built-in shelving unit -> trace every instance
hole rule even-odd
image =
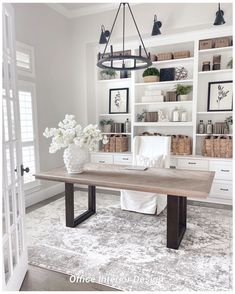
[[[131,72],[131,76],[125,79],[118,78],[107,80],[100,80],[100,69],[95,68],[97,80],[96,87],[97,97],[97,121],[105,118],[124,123],[127,118],[131,121],[131,133],[122,133],[130,138],[129,149],[129,153],[132,151],[132,144],[134,136],[145,132],[167,134],[178,134],[190,136],[192,139],[192,156],[201,157],[201,152],[202,140],[207,134],[197,134],[198,124],[201,119],[206,123],[209,118],[213,122],[223,122],[227,116],[232,115],[232,111],[207,112],[208,90],[208,83],[215,81],[232,80],[232,76],[233,70],[226,66],[232,55],[233,46],[218,48],[214,48],[203,50],[199,50],[199,41],[207,39],[228,36],[232,35],[231,27],[223,28],[214,28],[206,30],[196,31],[191,34],[180,34],[172,35],[170,39],[166,36],[162,36],[158,38],[151,37],[144,40],[148,52],[155,54],[166,52],[172,52],[184,50],[190,51],[190,57],[184,58],[159,61],[153,61],[152,66],[158,69],[173,67],[183,67],[188,71],[188,75],[187,79],[150,83],[144,83],[142,76],[144,70],[140,70]],[[177,84],[187,85],[191,85],[193,89],[188,101],[160,102],[142,102],[145,90],[161,89],[164,93],[169,90],[174,90]],[[113,88],[129,88],[129,113],[123,114],[109,114],[109,90]],[[137,121],[137,115],[144,111],[157,111],[161,110],[166,113],[169,121],[149,122],[143,122]],[[217,54],[221,55],[221,70],[202,71],[202,62],[207,60],[211,62],[211,68],[213,56]],[[172,112],[177,107],[188,112],[188,122],[172,122]],[[138,54],[138,44],[134,42],[126,43],[126,48],[131,50],[133,54]],[[120,44],[116,44],[114,47],[117,51],[122,49]],[[96,48],[95,55],[101,50]]]

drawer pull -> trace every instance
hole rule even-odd
[[[188,164],[195,165],[197,163],[195,162],[188,162]]]
[[[221,169],[221,172],[230,172],[230,170],[227,170]]]
[[[229,191],[229,189],[224,188],[220,188],[221,191]]]
[[[105,163],[105,161],[104,160],[100,160],[99,163]]]
[[[124,160],[128,160],[128,158],[121,158]]]

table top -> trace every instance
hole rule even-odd
[[[125,170],[126,166],[110,164],[86,164],[84,170],[84,172],[80,174],[68,174],[64,167],[58,168],[45,172],[40,172],[35,174],[35,178],[38,179],[78,184],[91,185],[102,187],[148,192],[180,196],[196,198],[206,198],[210,192],[215,172],[205,171],[199,171],[172,169],[149,168],[145,171]]]

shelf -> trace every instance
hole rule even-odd
[[[102,84],[105,83],[109,83],[120,82],[118,83],[123,82],[131,82],[132,78],[124,78],[122,79],[112,79],[102,80],[98,80],[98,83]]]
[[[224,51],[232,50],[233,48],[233,46],[226,46],[228,47],[215,48],[200,50],[199,49],[199,54],[202,53],[214,53]]]
[[[148,105],[177,105],[186,104],[190,104],[193,102],[191,101],[168,101],[166,102],[145,102],[135,103],[134,102],[135,106]]]
[[[100,133],[103,135],[130,135],[133,133],[120,133],[122,132],[118,133],[111,132],[109,133]]]
[[[182,80],[166,81],[160,82],[144,83],[135,83],[135,86],[156,86],[169,85],[188,83],[192,83],[193,81],[193,79],[188,79],[186,80]]]
[[[198,74],[201,75],[207,75],[219,73],[219,74],[228,73],[233,73],[233,69],[221,69],[223,70],[219,70],[203,71],[199,71]]]
[[[233,136],[233,134],[196,134],[196,136],[200,137],[209,136]]]
[[[131,151],[121,152],[110,152],[98,151],[94,151],[90,153],[95,154],[99,153],[97,154],[112,155],[132,155],[132,152]]]
[[[159,126],[165,127],[172,126],[177,127],[175,126],[180,127],[184,127],[193,126],[193,123],[191,122],[134,122],[133,125],[134,126],[138,127],[143,126],[143,127],[154,126],[158,127]]]
[[[190,57],[188,58],[172,59],[165,60],[159,61],[154,61],[153,60],[152,65],[160,65],[170,63],[174,63],[190,62],[194,61],[194,57]]]
[[[116,114],[99,114],[99,116],[107,116],[105,117],[110,116],[119,116],[117,117],[122,116],[131,116],[131,113],[118,113]]]
[[[233,114],[233,111],[217,111],[211,112],[213,111],[209,112],[205,111],[207,112],[197,112],[197,114],[202,115],[209,115],[224,114]]]

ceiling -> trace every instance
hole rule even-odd
[[[64,16],[70,18],[80,17],[82,16],[94,14],[98,13],[115,9],[118,7],[119,3],[47,3],[46,5],[53,9]]]

